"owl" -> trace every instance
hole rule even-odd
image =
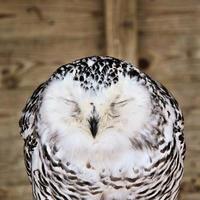
[[[177,200],[180,184],[183,174],[183,163],[185,155],[185,145],[183,132],[184,126],[182,113],[177,102],[164,86],[157,82],[128,62],[107,56],[92,56],[80,59],[60,67],[51,75],[49,79],[40,85],[34,92],[24,108],[20,121],[21,135],[24,140],[24,154],[27,173],[32,186],[33,199],[38,200],[135,200]]]

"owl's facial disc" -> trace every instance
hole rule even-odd
[[[141,129],[148,119],[151,112],[151,103],[149,95],[144,87],[139,85],[134,80],[130,82],[130,80],[124,78],[114,85],[104,89],[96,91],[87,91],[82,88],[79,83],[67,78],[63,80],[56,80],[49,85],[44,95],[42,105],[40,109],[41,118],[44,125],[48,124],[52,133],[59,133],[61,137],[65,137],[69,138],[72,137],[83,138],[78,141],[88,140],[86,141],[98,142],[102,140],[108,141],[113,139],[117,141],[116,136],[129,138],[134,136]]]

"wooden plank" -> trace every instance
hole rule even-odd
[[[185,194],[181,195],[180,199],[183,200],[199,200],[200,194],[199,196],[199,191],[195,193],[189,193],[185,195],[183,195]]]
[[[183,80],[184,80],[184,83],[188,83],[189,84],[193,82],[197,84],[200,80],[199,73],[200,70],[199,65],[200,59],[194,59],[191,61],[187,59],[183,59],[181,58],[177,59],[173,58],[168,58],[163,55],[163,57],[158,58],[158,56],[151,56],[151,59],[148,55],[149,55],[151,54],[150,50],[146,51],[147,55],[139,55],[143,58],[147,60],[151,63],[151,67],[148,70],[144,71],[156,79],[164,83],[164,84],[177,83]],[[162,69],[162,74],[161,72],[157,69]],[[164,74],[165,76],[162,75]]]
[[[199,80],[198,75],[200,72],[198,65],[200,60],[200,40],[198,36],[194,34],[173,34],[175,35],[162,34],[162,37],[159,37],[159,34],[150,34],[140,34],[139,37],[140,44],[139,51],[139,57],[144,59],[148,62],[150,67],[146,72],[154,74],[162,79],[166,79],[171,78],[168,76],[173,76],[173,79],[181,79],[187,81],[188,79],[193,80]],[[163,69],[161,74],[159,69]],[[165,76],[162,75],[165,74]]]
[[[171,16],[167,15],[159,17],[157,16],[150,16],[147,18],[142,18],[139,20],[138,21],[139,25],[141,23],[144,25],[139,27],[139,32],[143,33],[144,32],[149,32],[155,34],[162,33],[169,34],[173,34],[178,32],[181,33],[198,33],[200,30],[200,22],[198,19],[199,15],[197,12],[196,14],[187,16],[183,15],[178,16],[174,14],[174,16]]]
[[[103,3],[98,0],[85,0],[84,2],[80,0],[74,1],[66,1],[62,0],[56,3],[52,0],[42,1],[25,1],[27,0],[4,1],[0,0],[0,36],[0,88],[5,88],[12,89],[19,87],[35,86],[47,79],[50,74],[60,65],[81,57],[92,55],[99,55],[103,54],[104,50],[102,43],[102,38],[104,38],[103,25]],[[32,79],[33,74],[37,79]]]
[[[24,38],[23,42],[19,39],[0,40],[0,45],[4,46],[4,48],[0,48],[0,88],[10,88],[17,87],[26,86],[31,83],[35,85],[47,79],[48,76],[53,73],[54,70],[62,64],[68,63],[75,59],[86,56],[94,55],[98,55],[102,54],[103,50],[103,46],[99,44],[98,37],[92,38],[78,39],[74,40],[67,38],[61,38],[51,37],[49,38],[25,39]],[[36,79],[30,78],[34,75],[36,75]]]
[[[23,185],[28,184],[28,177],[27,177],[24,163],[23,152],[23,140],[20,138],[19,133],[15,132],[16,136],[18,137],[11,137],[8,139],[2,139],[2,143],[0,148],[1,152],[1,157],[0,155],[1,160],[4,160],[4,162],[0,164],[0,187],[6,186],[8,187],[12,185]],[[5,131],[4,134],[8,134]],[[11,146],[11,142],[12,140],[12,144]]]
[[[83,56],[97,54],[101,54],[103,50],[103,46],[99,42],[99,37],[93,37],[81,39],[75,39],[64,37],[58,37],[41,37],[29,39],[14,39],[16,38],[10,39],[0,39],[0,46],[4,48],[0,48],[0,64],[3,65],[10,62],[12,64],[13,59],[16,62],[23,59],[30,62],[43,62],[48,63],[61,62],[72,59],[78,58],[79,56]]]
[[[6,187],[0,187],[0,199],[5,200],[11,200],[15,199],[15,200],[19,199],[20,200],[31,200],[32,198],[31,190],[31,186],[28,184],[26,185],[18,185]]]
[[[0,90],[0,97],[1,95],[0,102],[1,102],[3,106],[0,107],[0,122],[5,123],[8,119],[10,123],[11,122],[13,123],[14,121],[10,121],[11,120],[15,120],[15,119],[20,117],[21,111],[22,109],[25,105],[25,103],[28,98],[33,93],[34,89],[35,88],[30,88],[28,89],[3,90]]]
[[[28,38],[32,37],[53,36],[66,36],[76,38],[82,38],[91,36],[99,34],[100,30],[103,30],[103,15],[102,2],[98,0],[88,0],[80,1],[82,0],[70,1],[61,0],[55,3],[55,2],[51,0],[43,1],[36,1],[16,0],[14,1],[10,0],[6,1],[0,0],[0,32],[1,38],[19,37]]]
[[[181,58],[190,59],[199,59],[200,57],[199,46],[200,48],[200,41],[199,36],[193,33],[171,34],[164,33],[166,34],[162,34],[162,37],[158,37],[161,35],[159,33],[155,34],[146,32],[148,33],[143,33],[139,35],[140,46],[139,50],[141,51],[143,50],[144,52],[144,47],[148,47],[150,49],[146,49],[146,51],[150,51],[154,50],[155,51],[154,56],[160,57],[165,56],[169,59],[177,59]],[[160,52],[160,56],[158,55],[159,51]],[[179,36],[178,38],[176,37]]]
[[[191,200],[189,199],[195,200],[199,199],[200,195],[199,191],[200,189],[200,180],[199,176],[194,177],[188,176],[189,177],[184,177],[184,179],[181,186],[181,192],[180,199],[183,200]]]
[[[36,87],[43,82],[48,79],[51,74],[62,64],[60,63],[51,64],[41,63],[33,63],[25,62],[25,60],[22,60],[19,64],[19,61],[12,64],[14,65],[10,65],[10,67],[5,69],[4,67],[1,72],[5,72],[0,76],[1,81],[0,88],[4,88],[11,89],[24,87],[22,88],[29,88]],[[31,77],[35,77],[34,79]],[[23,65],[21,64],[24,63]]]
[[[135,63],[137,62],[137,18],[136,20],[137,12],[137,4],[135,0],[125,0],[127,1],[119,0],[105,0],[104,5],[105,3],[105,13],[106,35],[106,49],[107,55],[108,55],[128,60],[129,61]]]
[[[179,0],[170,0],[158,1],[160,0],[150,1],[142,0],[138,2],[138,24],[140,24],[139,29],[140,33],[148,33],[159,34],[163,33],[166,34],[180,33],[178,34],[187,33],[191,33],[199,32],[200,28],[200,20],[198,20],[200,13],[200,6],[198,0],[183,1]]]
[[[60,0],[57,2],[50,0],[44,0],[46,1],[40,0],[32,0],[28,1],[24,0],[14,0],[16,1],[11,0],[3,1],[5,0],[0,0],[1,5],[5,7],[6,8],[2,11],[6,11],[5,12],[11,8],[13,9],[17,9],[19,7],[29,7],[33,5],[41,6],[43,8],[47,9],[54,10],[54,11],[60,8],[64,8],[68,10],[65,11],[75,10],[77,12],[94,11],[102,11],[102,6],[101,8],[102,2],[98,0],[83,0],[85,1],[80,0],[76,0],[70,1]]]
[[[163,15],[167,14],[171,15],[176,14],[187,14],[185,15],[192,14],[198,12],[199,12],[200,8],[199,0],[162,0],[164,1],[157,0],[149,1],[145,0],[142,0],[138,1],[138,8],[141,13],[138,14],[144,14],[144,12],[147,12],[146,15],[147,18],[149,14],[156,15],[162,14]]]

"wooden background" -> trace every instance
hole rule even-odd
[[[179,101],[185,115],[185,133],[187,141],[187,156],[185,164],[185,173],[180,200],[200,200],[200,95],[200,0],[88,0],[0,0],[0,200],[31,200],[31,189],[26,176],[23,160],[22,150],[23,142],[19,136],[18,120],[22,108],[36,86],[44,80],[61,64],[67,63],[77,58],[92,55],[110,55],[125,59],[138,64],[140,68],[168,87]]]

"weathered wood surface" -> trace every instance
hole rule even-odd
[[[19,135],[18,121],[22,107],[37,85],[47,78],[59,65],[65,63],[82,56],[106,54],[109,48],[109,44],[113,44],[113,33],[108,32],[110,22],[106,22],[105,2],[98,0],[80,0],[68,1],[62,0],[58,1],[48,0],[42,1],[10,0],[6,1],[0,0],[0,200],[26,200],[31,199],[31,189],[25,171],[22,148],[23,143]],[[128,48],[132,52],[136,47],[140,67],[169,88],[178,100],[184,112],[186,126],[185,133],[187,141],[187,155],[185,163],[186,167],[184,180],[182,185],[181,200],[200,200],[200,194],[200,116],[200,27],[200,7],[199,0],[167,0],[159,1],[139,0],[137,6],[138,20],[137,24],[138,34],[138,40],[133,39],[127,40],[118,47],[122,51],[121,55],[130,60],[134,59],[135,55],[131,53],[132,58],[126,57]],[[128,31],[134,34],[128,27],[122,26],[121,35]],[[135,18],[134,14],[122,16],[122,21],[130,16],[132,22]],[[118,25],[115,24],[115,30],[118,31]],[[110,34],[110,39],[106,38],[106,34]],[[123,9],[128,9],[124,4]],[[138,46],[134,46],[137,42]]]
[[[55,2],[51,0],[43,1],[10,0],[6,1],[0,0],[0,52],[1,78],[4,81],[1,81],[0,88],[4,85],[3,87],[11,88],[14,87],[32,87],[36,85],[42,80],[59,65],[84,56],[103,54],[104,50],[104,31],[103,6],[101,1],[97,0],[87,0],[83,1],[79,0],[73,1],[63,1]],[[36,79],[32,80],[33,75]]]
[[[104,0],[105,8],[105,24],[106,30],[105,28],[106,36],[106,53],[111,56],[128,60],[128,61],[136,63],[137,61],[137,1],[135,0],[125,0],[127,1],[119,0]]]

